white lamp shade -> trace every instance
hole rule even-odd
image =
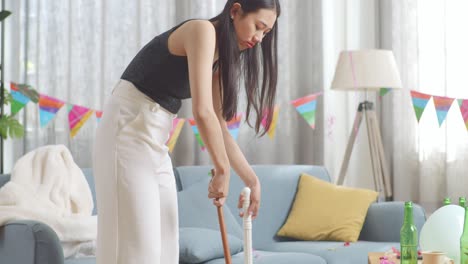
[[[377,90],[381,88],[402,88],[401,80],[399,74],[395,59],[391,50],[359,50],[355,51],[341,51],[336,68],[334,78],[331,85],[331,89],[342,90]]]

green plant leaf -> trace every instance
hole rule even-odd
[[[18,84],[17,86],[20,92],[31,99],[34,103],[38,103],[39,101],[39,93],[29,85],[27,84]]]
[[[11,117],[9,121],[9,136],[12,138],[20,138],[24,136],[24,127],[15,119]]]
[[[1,115],[0,118],[0,137],[4,138],[2,139],[7,139],[8,125],[8,120],[7,116],[3,115]]]
[[[4,10],[0,12],[0,21],[2,21],[8,17],[10,14],[11,16],[11,12],[7,10]]]
[[[0,118],[0,136],[4,139],[8,139],[8,137],[15,138],[20,138],[24,136],[24,128],[14,117],[6,115],[1,115]]]
[[[8,92],[9,91],[5,89],[4,92],[4,101],[3,103],[5,106],[9,104],[13,101],[13,99],[12,95]],[[0,109],[0,116],[2,113],[1,108]],[[1,104],[0,106],[1,107]]]
[[[9,91],[6,88],[4,91],[4,105],[6,105],[10,104],[13,100],[13,98]]]
[[[4,99],[5,97],[5,99],[4,103],[7,104],[11,104],[9,103],[13,102],[13,97],[9,91],[5,89],[5,94],[6,92]]]

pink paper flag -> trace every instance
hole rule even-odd
[[[449,110],[454,100],[454,98],[445,97],[437,96],[433,96],[434,104],[436,109],[437,119],[438,117],[439,126],[441,126],[446,117]]]
[[[276,129],[279,112],[279,107],[277,104],[274,108],[273,116],[272,121],[269,128],[267,132],[267,133],[271,140],[272,139],[274,138]],[[270,110],[266,110],[261,123],[265,129],[267,126],[267,124],[266,124],[268,112]]]
[[[410,93],[411,93],[412,101],[416,116],[418,123],[424,111],[427,104],[431,97],[431,95],[426,94],[411,90]]]
[[[460,109],[465,125],[468,131],[468,99],[458,99],[458,101]]]
[[[68,108],[68,115],[70,134],[72,138],[76,136],[77,133],[83,125],[91,116],[93,112],[94,111],[88,108],[76,105],[69,105]]]
[[[60,100],[46,95],[40,94],[38,103],[39,105],[40,123],[41,127],[45,126],[49,123],[64,104],[64,102]]]
[[[173,124],[168,141],[166,143],[169,149],[169,152],[173,153],[172,152],[176,144],[178,138],[183,127],[183,125],[185,121],[185,119],[178,118],[174,118],[173,120]]]

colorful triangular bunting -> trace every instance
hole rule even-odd
[[[19,92],[29,98],[32,102],[37,103],[38,103],[39,99],[39,93],[29,85],[27,84],[20,84],[14,83],[15,87],[17,88]]]
[[[462,116],[463,119],[466,127],[468,131],[468,99],[458,99],[458,102]]]
[[[431,97],[431,95],[426,94],[411,90],[410,93],[411,93],[412,101],[416,116],[418,123],[424,111],[427,104]]]
[[[272,139],[273,139],[275,135],[278,118],[279,112],[279,107],[277,104],[274,108],[274,111],[272,121],[268,130],[267,133],[271,140]],[[261,124],[262,122],[263,127],[266,128],[266,124],[268,112],[270,110],[266,110],[266,113],[265,111]]]
[[[433,94],[434,105],[435,105],[439,126],[441,126],[444,121],[451,106],[454,100],[454,98],[435,96]]]
[[[64,102],[60,100],[46,95],[40,94],[39,103],[40,124],[42,128],[43,127],[46,126],[55,116],[56,114],[64,104]]]
[[[96,119],[98,123],[100,122],[103,112],[101,111],[97,111],[96,109],[95,113]]]
[[[236,114],[234,118],[233,118],[229,121],[227,121],[227,126],[230,133],[232,137],[233,137],[236,141],[239,133],[239,129],[242,116],[242,114]]]
[[[391,89],[389,88],[381,88],[379,92],[379,95],[382,97],[387,94],[387,93],[391,91]]]
[[[93,112],[94,111],[90,109],[82,106],[74,105],[70,105],[69,103],[68,108],[68,115],[70,134],[72,138],[76,136],[76,135],[79,130],[83,125],[91,116]]]
[[[203,141],[201,137],[197,127],[196,124],[195,120],[193,118],[189,118],[188,120],[191,126],[196,138],[198,142],[201,147],[202,150],[205,150],[205,146]]]
[[[12,96],[13,99],[11,103],[11,114],[14,115],[20,111],[29,101],[30,103],[30,98],[21,93],[16,83],[11,82],[10,85],[10,92]]]
[[[166,143],[169,149],[169,152],[173,153],[172,152],[176,144],[178,138],[183,127],[183,125],[185,121],[185,119],[178,118],[174,118],[173,121],[173,125],[167,143]]]
[[[312,129],[315,129],[315,117],[317,102],[317,97],[322,93],[316,93],[318,94],[313,94],[294,100],[291,102],[295,107],[298,112],[306,121]]]

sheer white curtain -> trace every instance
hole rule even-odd
[[[332,1],[323,1],[323,43],[324,65],[324,81],[323,85],[325,90],[324,102],[325,108],[323,118],[325,123],[324,132],[325,152],[325,164],[333,178],[337,178],[342,164],[345,150],[351,131],[355,128],[353,124],[359,103],[366,99],[365,94],[361,92],[330,91],[329,87],[333,77],[339,53],[344,50],[373,49],[378,48],[380,44],[380,36],[379,5],[378,1],[368,0],[334,0]],[[362,122],[353,149],[344,184],[350,186],[374,189],[374,182],[371,168],[369,147],[366,126]],[[368,93],[368,99],[376,103],[376,108],[380,107],[380,103],[377,99],[375,93]]]
[[[110,0],[49,1],[45,0],[9,0],[9,4],[15,15],[11,21],[9,42],[12,48],[9,78],[13,81],[30,84],[43,93],[76,104],[99,110],[126,66],[139,49],[154,36],[187,18],[209,18],[219,13],[225,2],[217,0],[140,0],[136,1]],[[363,94],[332,92],[329,88],[338,54],[342,49],[376,48],[378,44],[377,10],[375,0],[342,0],[324,1],[318,0],[304,1],[282,0],[282,14],[279,20],[279,70],[278,101],[280,111],[275,138],[271,139],[267,136],[258,139],[252,129],[242,122],[238,142],[251,164],[267,163],[288,164],[325,164],[333,178],[338,174],[358,103],[363,99]],[[49,144],[65,144],[70,148],[77,163],[83,167],[91,166],[91,149],[97,124],[94,118],[86,122],[75,138],[70,139],[66,109],[60,110],[54,120],[44,128],[39,127],[37,105],[29,103],[19,116],[26,126],[26,135],[24,139],[12,141],[8,167],[22,154],[39,146]],[[353,153],[346,184],[373,188],[365,130],[362,128]],[[189,125],[185,124],[173,153],[174,165],[209,164],[208,152],[201,151]],[[323,96],[318,98],[316,129],[312,130],[291,105],[290,101],[309,94],[324,91]],[[181,118],[192,117],[190,100],[185,100],[179,114]],[[244,111],[245,102],[238,109]]]
[[[443,198],[449,196],[454,200],[467,195],[468,177],[468,134],[456,100],[452,105],[445,121],[439,129],[433,101],[430,100],[418,124],[416,120],[409,91],[413,90],[433,95],[467,99],[468,91],[466,81],[466,61],[468,61],[468,37],[464,34],[468,19],[466,12],[468,8],[468,2],[461,0],[440,1],[436,0],[412,0],[410,1],[382,1],[386,11],[385,45],[393,48],[401,73],[404,90],[394,94],[385,106],[385,120],[393,125],[387,127],[386,142],[392,144],[395,197],[401,200],[413,200],[423,204],[429,212],[440,206]]]
[[[20,46],[12,56],[10,80],[30,84],[43,93],[74,104],[100,109],[125,67],[140,48],[155,35],[188,18],[210,18],[220,12],[226,1],[215,0],[141,0],[137,1],[109,0],[52,1],[10,0],[9,4],[15,15],[10,43]],[[316,131],[310,129],[289,103],[293,99],[322,90],[321,1],[283,1],[283,13],[280,19],[280,76],[278,96],[281,108],[276,137],[272,140],[267,137],[257,138],[247,125],[242,124],[238,142],[251,163],[323,163],[322,119],[318,118]],[[13,154],[9,159],[11,163],[26,152],[39,146],[47,144],[65,144],[70,148],[78,164],[84,167],[92,166],[90,155],[96,123],[94,117],[87,121],[75,138],[70,139],[66,109],[60,110],[54,120],[44,128],[39,127],[37,105],[29,103],[19,116],[27,127],[25,139],[13,141]],[[208,154],[200,150],[189,125],[185,124],[173,154],[174,165],[210,163]],[[190,100],[186,100],[179,114],[183,118],[191,117]],[[322,113],[320,101],[317,113]]]
[[[68,1],[28,0],[9,0],[6,8],[13,11],[9,26],[10,32],[9,44],[14,48],[10,58],[8,79],[15,82],[30,84],[41,93],[52,96],[70,103],[84,106],[98,110],[102,109],[104,102],[126,66],[141,47],[155,36],[181,21],[192,16],[207,17],[221,9],[222,1],[194,0],[177,1],[169,0],[160,1],[150,0],[127,1],[119,0],[90,0]],[[38,105],[30,103],[19,115],[26,128],[25,139],[8,142],[13,152],[7,152],[7,168],[20,156],[36,147],[48,144],[65,144],[71,150],[76,162],[83,167],[91,167],[91,152],[95,129],[97,125],[95,117],[90,118],[72,140],[69,135],[66,105],[61,109],[53,120],[44,129],[39,126]]]

